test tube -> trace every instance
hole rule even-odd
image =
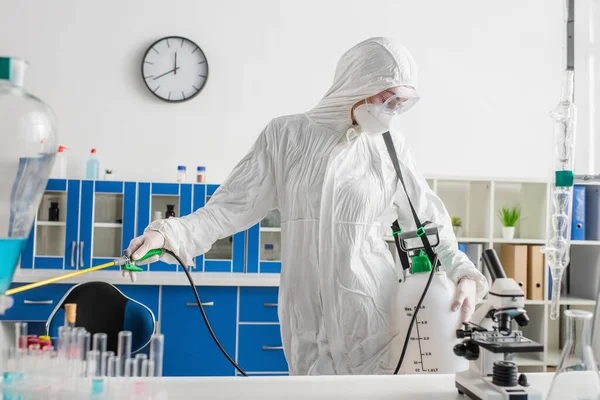
[[[148,375],[148,366],[149,360],[147,359],[143,359],[141,363],[140,372],[140,376],[143,377],[147,377]]]
[[[41,348],[39,344],[31,344],[29,347],[29,355],[34,356],[32,357],[37,357],[41,355]]]
[[[26,347],[27,338],[28,330],[28,323],[26,322],[17,322],[15,325],[15,348],[24,347]]]
[[[114,352],[110,351],[103,351],[101,355],[100,375],[103,376],[108,376],[107,372],[108,370],[108,364],[111,357],[114,358]]]
[[[125,377],[135,377],[134,372],[135,359],[131,358],[129,358],[125,360],[124,369],[125,369],[124,374]]]
[[[24,376],[25,362],[26,362],[25,357],[27,354],[27,350],[23,348],[18,348],[15,352],[15,377],[14,375],[15,380],[19,381],[23,380]]]
[[[107,334],[105,333],[97,333],[93,335],[93,347],[92,345],[93,350],[96,350],[102,353],[107,351]]]
[[[86,376],[87,353],[86,342],[86,337],[87,331],[83,328],[77,328],[73,331],[76,333],[76,340],[79,353],[79,357],[78,358],[80,366],[80,371],[79,376],[84,377]]]
[[[90,377],[95,377],[99,376],[99,372],[100,372],[97,368],[98,363],[98,359],[100,356],[99,352],[96,350],[92,350],[88,352],[87,357],[87,376]]]
[[[155,334],[151,336],[150,349],[150,358],[154,364],[154,372],[152,376],[158,377],[162,377],[163,358],[164,346],[164,334]]]
[[[117,371],[117,376],[124,376],[124,372],[125,362],[131,357],[132,337],[132,331],[121,331],[118,335],[118,349],[117,354],[118,358]]]
[[[69,355],[73,339],[73,332],[67,329],[63,329],[59,338],[59,356],[65,358],[69,358],[70,354]]]
[[[150,359],[149,359],[147,363],[147,376],[150,377],[154,377],[155,375],[155,370],[156,370],[154,361]]]
[[[142,376],[142,368],[143,361],[147,360],[147,355],[142,353],[140,353],[135,356],[135,360],[134,369],[135,373],[134,376],[138,377]]]
[[[85,337],[85,344],[84,351],[86,355],[84,359],[87,359],[87,354],[91,349],[91,334],[90,332],[86,332]]]
[[[116,373],[117,367],[116,369],[117,363],[117,359],[114,355],[110,355],[107,360],[107,367],[106,376],[109,377],[113,377],[117,376]]]

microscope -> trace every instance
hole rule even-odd
[[[524,293],[513,279],[507,278],[495,251],[489,248],[482,255],[483,260],[491,275],[493,282],[489,292],[487,301],[477,309],[469,323],[465,323],[462,329],[457,329],[457,338],[466,340],[454,347],[454,353],[469,360],[469,369],[455,374],[455,385],[459,393],[478,400],[543,400],[542,393],[533,389],[529,385],[525,374],[518,374],[517,366],[511,359],[514,353],[543,352],[543,346],[524,337],[521,331],[512,329],[513,320],[520,327],[526,326],[529,321],[524,305]]]

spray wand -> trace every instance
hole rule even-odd
[[[103,264],[86,269],[81,270],[54,277],[15,288],[6,291],[5,295],[9,296],[18,293],[67,279],[114,266],[120,266],[121,270],[137,272],[142,272],[143,269],[135,265],[134,261],[131,258],[131,251],[125,250],[124,256],[118,258],[108,263]],[[164,250],[160,249],[152,249],[142,257],[135,261],[142,261],[154,256],[162,256]]]

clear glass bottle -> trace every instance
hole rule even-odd
[[[582,400],[600,400],[600,378],[597,365],[591,345],[591,330],[592,312],[580,310],[566,310],[564,314],[566,319],[566,341],[546,400],[561,400],[565,399]]]
[[[4,145],[0,149],[0,253],[2,257],[0,264],[0,293],[4,293],[9,287],[15,269],[30,232],[33,221],[54,164],[58,147],[57,126],[56,119],[51,109],[39,99],[28,93],[24,86],[24,81],[27,65],[25,61],[12,58],[0,57],[0,139]],[[0,296],[0,315],[11,303],[8,297]]]
[[[275,258],[274,245],[272,244],[265,244],[264,247],[264,259],[267,261],[273,261],[277,258]]]
[[[186,181],[186,167],[181,165],[177,167],[177,182],[180,183],[185,183]]]
[[[198,166],[197,169],[197,178],[196,182],[199,183],[205,183],[206,181],[206,168],[203,166]]]

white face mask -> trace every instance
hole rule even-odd
[[[354,111],[354,118],[363,130],[368,134],[372,136],[380,135],[390,130],[391,121],[395,115],[383,112],[383,106],[369,104],[365,103],[358,106]]]

